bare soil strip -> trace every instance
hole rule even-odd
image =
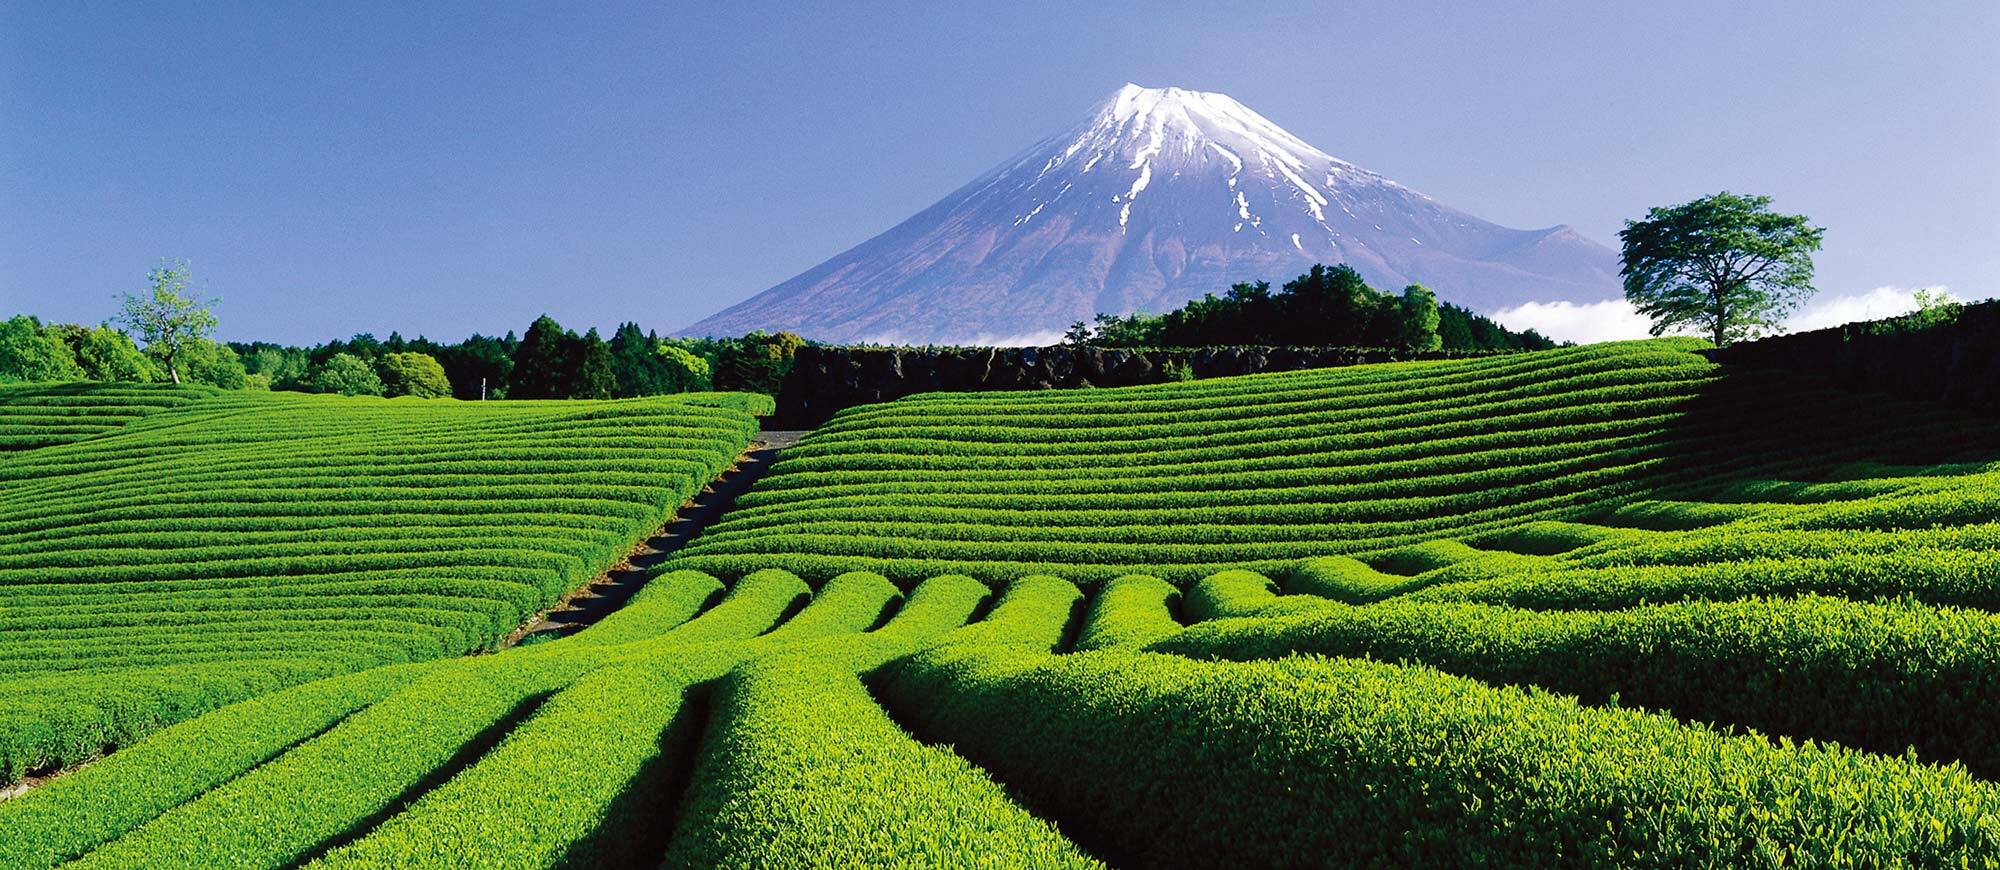
[[[583,629],[625,605],[645,582],[648,569],[664,561],[732,509],[737,498],[767,472],[779,453],[808,432],[791,430],[760,431],[733,465],[692,500],[682,506],[674,518],[632,549],[626,558],[585,585],[572,590],[547,611],[532,616],[498,645],[503,650],[535,635],[567,636]]]

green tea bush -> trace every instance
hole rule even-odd
[[[1819,744],[1774,743],[1758,736],[1730,736],[1654,714],[1590,707],[1547,693],[1493,687],[1427,669],[1307,656],[1272,662],[1206,662],[1165,655],[1108,650],[1058,657],[1001,646],[946,645],[896,666],[879,689],[892,710],[922,736],[947,742],[1057,819],[1080,844],[1113,862],[1143,866],[1282,866],[1566,864],[1609,866],[1985,866],[2000,853],[2000,791],[1963,773]]]

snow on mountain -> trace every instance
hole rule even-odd
[[[784,328],[818,340],[980,344],[1000,337],[1048,335],[1099,312],[1167,311],[1194,297],[1246,280],[1286,281],[1316,262],[1351,264],[1379,288],[1394,291],[1411,282],[1425,283],[1446,300],[1484,311],[1535,301],[1591,302],[1620,295],[1614,253],[1562,226],[1538,230],[1512,230],[1455,210],[1381,176],[1320,151],[1225,94],[1126,85],[1100,104],[1086,121],[1031,148],[902,223],[762,293],[682,330],[682,334],[731,335]]]

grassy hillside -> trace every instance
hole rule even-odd
[[[1115,390],[915,398],[850,412],[799,444],[732,514],[607,620],[567,638],[492,655],[390,665],[293,686],[190,719],[0,806],[0,866],[761,866],[954,865],[975,854],[998,866],[2000,866],[2000,439],[1991,420],[1842,391],[1810,379],[1718,369],[1683,341],[1569,349],[1486,360],[1376,366]],[[143,436],[163,415],[89,445]]]
[[[118,387],[8,389],[0,398],[0,417],[95,420],[95,436],[0,456],[0,680],[0,779],[76,760],[188,715],[304,680],[395,662],[454,655],[489,646],[527,616],[610,565],[739,455],[756,426],[730,399],[474,403]],[[86,434],[86,426],[40,424],[40,443]]]
[[[1284,575],[1307,557],[1342,554],[1398,563],[1397,549],[1439,540],[1487,540],[1530,521],[1601,521],[1618,526],[1647,499],[1812,502],[1812,491],[1788,496],[1785,481],[1814,480],[1858,461],[1929,462],[2000,456],[1992,423],[1931,405],[1891,403],[1792,375],[1737,372],[1728,377],[1696,353],[1699,342],[1663,339],[1470,360],[1389,364],[1251,376],[1154,387],[1002,394],[927,394],[850,410],[790,450],[736,511],[685,552],[677,564],[726,576],[776,566],[818,579],[849,570],[875,570],[903,583],[949,572],[998,581],[1043,572],[1090,584],[1135,571],[1185,584],[1220,569],[1249,568]]]

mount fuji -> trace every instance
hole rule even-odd
[[[1423,282],[1445,300],[1484,312],[1532,301],[1593,302],[1621,295],[1615,253],[1563,226],[1533,230],[1509,229],[1454,209],[1379,175],[1318,150],[1226,95],[1173,88],[1144,88],[1128,83],[1073,129],[1044,140],[900,224],[776,286],[680,331],[692,335],[739,335],[756,329],[787,330],[822,341],[959,344],[1035,343],[1097,313],[1162,312],[1244,280],[1284,282],[1317,263],[1348,263],[1381,290]]]

